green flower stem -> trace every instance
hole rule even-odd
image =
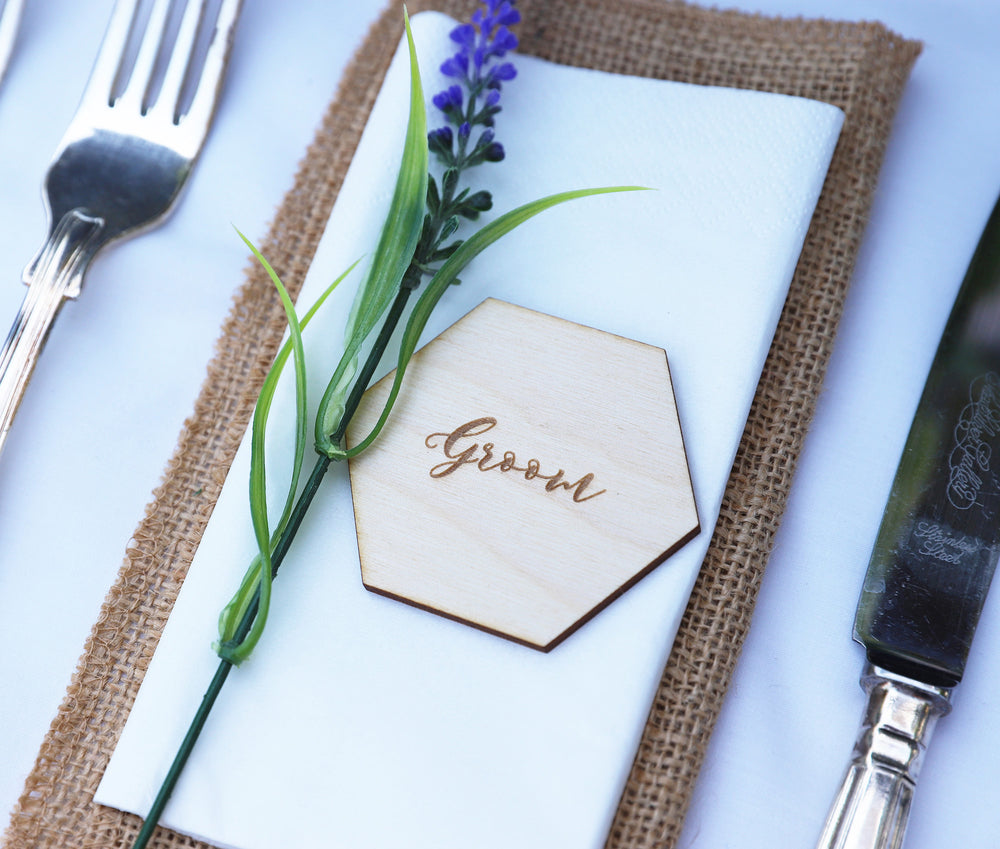
[[[133,849],[145,849],[157,826],[163,811],[183,770],[196,742],[232,667],[231,663],[223,659],[219,665],[215,674],[189,727],[184,739],[149,811],[140,831],[133,844]]]
[[[193,718],[133,845],[133,849],[145,849],[173,792],[233,665],[230,661],[222,659]],[[288,525],[276,544],[272,559],[272,574],[276,573],[308,509],[331,462],[331,457],[319,456],[290,517]],[[259,584],[254,598],[241,620],[235,636],[236,641],[246,638],[259,608]]]
[[[345,436],[348,425],[356,412],[364,393],[367,389],[375,371],[381,361],[391,338],[401,318],[410,294],[415,290],[407,283],[415,267],[411,265],[403,279],[403,284],[389,308],[379,334],[345,402],[345,408],[340,424],[331,436],[332,444],[339,445]],[[415,280],[419,283],[419,269]]]
[[[204,695],[131,849],[145,849],[154,832],[212,709],[233,667],[230,661],[222,659]],[[344,415],[333,437],[333,442],[339,444],[384,353],[402,314],[412,289],[404,286],[397,294],[387,314],[379,334],[346,401]],[[276,575],[332,461],[332,457],[320,454],[289,517],[288,524],[276,543],[272,556],[272,576]],[[232,639],[237,643],[248,635],[258,610],[259,586]]]
[[[412,311],[401,342],[401,356],[387,406],[372,432],[355,449],[360,450],[376,436],[384,424],[399,387],[406,363],[414,351],[419,337],[434,306],[447,288],[456,282],[456,275],[480,252],[519,224],[546,209],[568,200],[602,193],[637,190],[641,187],[610,187],[599,189],[585,189],[550,196],[515,209],[483,228],[459,246],[434,277]],[[404,274],[402,283],[387,311],[378,335],[344,403],[344,412],[328,441],[337,447],[341,445],[347,429],[401,319],[408,300],[423,273],[418,259],[414,259]],[[223,659],[199,707],[134,844],[132,849],[145,849],[232,666],[229,660]],[[276,574],[333,459],[344,459],[346,454],[327,454],[320,451],[317,461],[293,507],[286,526],[278,538],[272,553],[272,578]],[[233,642],[240,643],[249,632],[258,611],[260,589],[259,584],[235,631]]]

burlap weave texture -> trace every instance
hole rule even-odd
[[[772,540],[783,512],[798,453],[814,409],[864,227],[895,108],[920,47],[879,25],[774,19],[653,0],[520,0],[524,21],[519,30],[522,52],[567,64],[694,83],[776,91],[831,102],[846,111],[843,131],[757,392],[707,558],[686,611],[605,849],[646,849],[675,846],[707,743],[746,633]],[[221,335],[202,391],[112,587],[3,839],[6,849],[68,849],[128,847],[138,830],[138,818],[94,805],[91,798],[111,754],[251,414],[256,395],[280,339],[285,323],[265,273],[251,265]],[[261,248],[294,293],[305,275],[402,29],[398,5],[394,1],[378,20],[352,62]],[[433,7],[460,19],[468,13],[470,0],[408,0],[410,14]],[[161,828],[150,846],[208,849],[205,844]]]

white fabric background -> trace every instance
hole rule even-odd
[[[750,637],[699,782],[681,845],[714,849],[812,844],[849,753],[863,702],[856,682],[863,654],[850,640],[850,623],[865,562],[916,400],[954,293],[1000,187],[1000,113],[992,103],[1000,84],[1000,7],[986,0],[761,0],[735,5],[770,14],[876,19],[927,44],[904,96],[826,386],[765,582]],[[80,302],[63,311],[0,463],[0,640],[0,809],[9,810],[21,788],[128,540],[196,396],[221,322],[238,281],[226,279],[211,287],[171,263],[174,244],[183,244],[192,264],[241,264],[245,249],[226,233],[231,221],[252,235],[263,233],[348,60],[382,6],[380,0],[350,2],[247,0],[219,122],[178,214],[163,228],[109,253],[95,264]],[[0,259],[0,315],[13,316],[22,297],[19,273],[43,236],[40,179],[75,105],[109,13],[111,0],[29,0],[18,49],[0,93]],[[953,714],[941,722],[922,776],[907,847],[991,845],[1000,825],[993,764],[1000,753],[994,718],[1000,680],[990,669],[1000,648],[1000,611],[995,596],[989,603]],[[190,328],[183,345],[172,346],[178,322]],[[120,390],[145,384],[148,394]]]

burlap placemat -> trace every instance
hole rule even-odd
[[[709,552],[682,623],[607,843],[608,849],[640,849],[675,846],[710,734],[747,631],[767,556],[784,507],[798,452],[814,408],[865,223],[896,104],[920,47],[877,25],[771,19],[656,0],[522,0],[521,51],[563,63],[696,83],[777,91],[835,103],[847,113],[842,136],[799,263],[781,323],[764,370]],[[138,818],[94,805],[91,798],[110,756],[246,426],[260,385],[285,324],[266,276],[252,264],[225,325],[200,396],[110,592],[6,832],[3,845],[12,849],[127,848],[138,830]],[[291,288],[297,288],[304,277],[401,31],[399,4],[394,1],[378,20],[351,65],[261,248]],[[470,0],[409,0],[410,13],[434,7],[461,19],[470,11]],[[161,828],[151,846],[206,848],[204,844]]]

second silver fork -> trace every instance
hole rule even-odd
[[[0,452],[48,333],[64,300],[78,296],[90,261],[106,245],[158,224],[172,208],[201,149],[211,123],[225,71],[242,0],[118,0],[79,108],[61,143],[44,182],[50,222],[49,238],[23,274],[29,289],[0,354]]]

